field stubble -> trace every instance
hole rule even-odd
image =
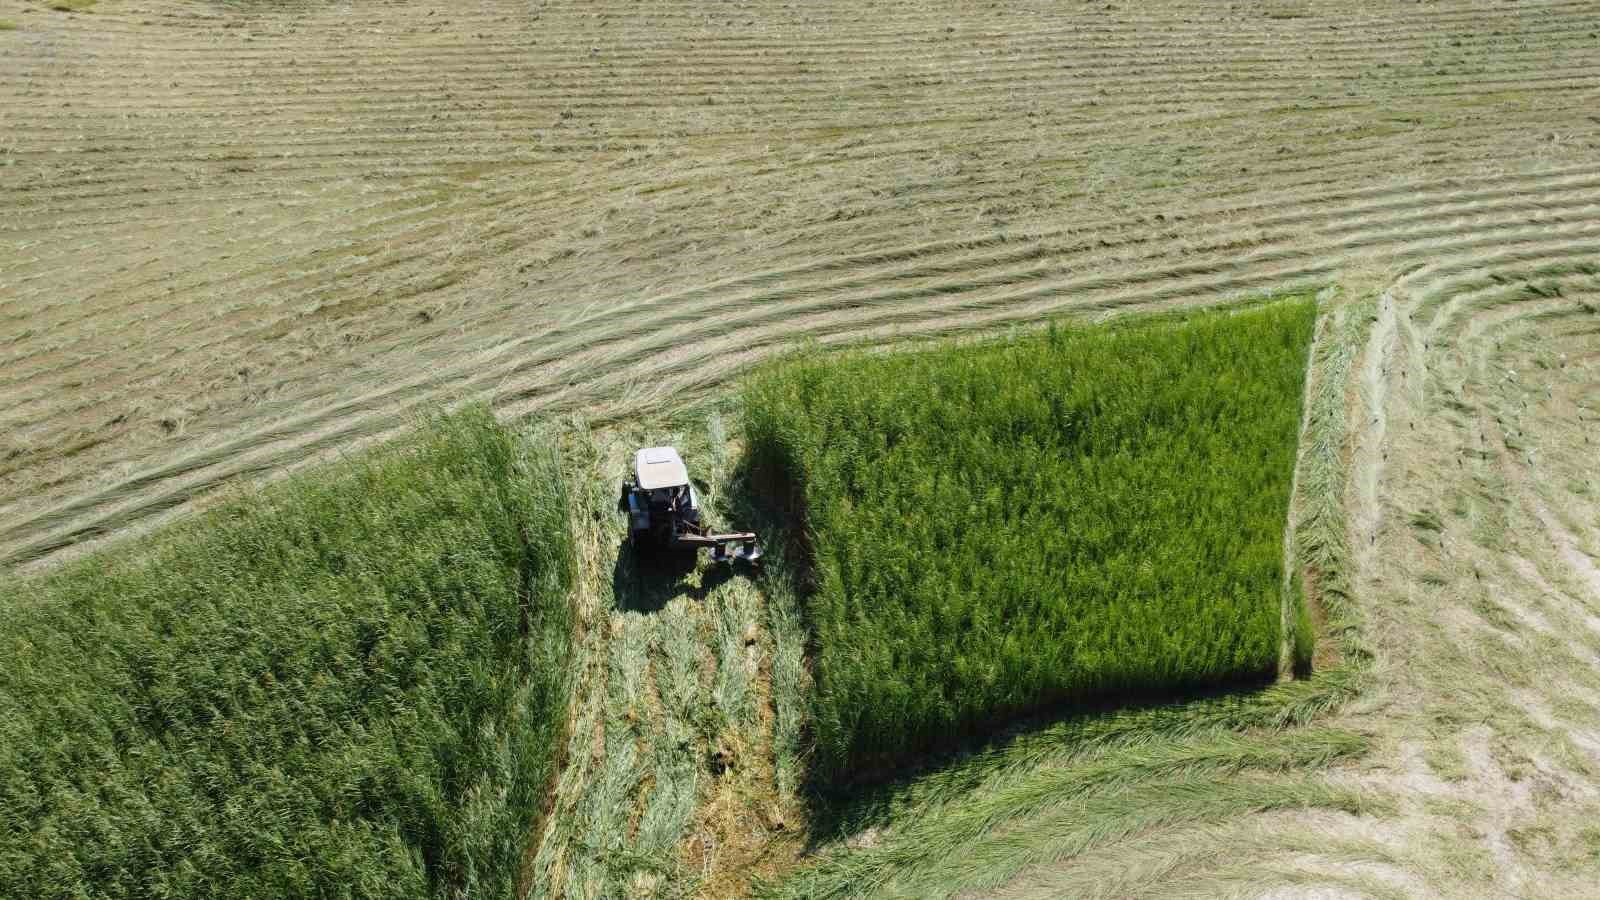
[[[484,396],[506,413],[581,407],[621,416],[674,396],[703,394],[803,332],[831,342],[985,328],[1067,312],[1091,314],[1322,280],[1353,261],[1473,256],[1518,245],[1535,254],[1594,237],[1594,36],[1600,16],[1584,4],[1392,6],[1322,4],[1287,19],[1264,6],[1165,5],[1135,10],[1017,6],[997,15],[935,4],[890,4],[865,17],[856,4],[754,5],[743,15],[693,15],[693,7],[476,5],[443,13],[386,4],[353,28],[334,7],[258,8],[183,2],[154,14],[106,4],[72,17],[5,0],[4,62],[8,221],[0,227],[5,445],[0,450],[0,555],[21,563],[161,518],[232,477],[266,475],[389,431],[396,410],[444,397]]]

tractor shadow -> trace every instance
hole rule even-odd
[[[617,610],[641,613],[657,613],[675,599],[684,598],[701,602],[742,571],[734,564],[709,564],[702,566],[698,553],[666,550],[636,545],[632,540],[625,540],[619,549],[613,571],[613,596]]]

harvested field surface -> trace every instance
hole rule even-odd
[[[1585,896],[1600,873],[1600,503],[1593,462],[1600,429],[1600,6],[1586,0],[1027,2],[626,3],[0,0],[0,567],[46,567],[207,502],[229,481],[269,478],[400,429],[414,406],[482,399],[505,417],[537,412],[588,417],[574,438],[578,627],[565,768],[521,874],[532,895],[1001,896]],[[608,505],[632,447],[680,440],[739,525],[738,446],[696,402],[731,393],[730,378],[799,341],[875,343],[1202,304],[1313,289],[1320,298],[1287,546],[1319,634],[1312,675],[1249,694],[1029,723],[840,806],[809,806],[794,784],[808,763],[804,639],[781,558],[758,580],[629,570]]]
[[[754,875],[771,873],[798,854],[803,838],[798,747],[806,678],[802,655],[806,637],[795,598],[772,581],[784,571],[781,555],[771,556],[759,581],[748,570],[653,554],[623,540],[627,523],[615,513],[618,475],[637,447],[667,443],[680,448],[699,482],[708,523],[722,528],[748,512],[735,506],[740,492],[720,413],[592,432],[580,424],[568,436],[575,486],[572,509],[578,537],[577,615],[583,637],[575,651],[574,725],[552,813],[531,855],[530,897],[725,897],[742,894]]]
[[[803,335],[829,342],[992,327],[1068,312],[1090,315],[1326,279],[1350,267],[1433,264],[1480,270],[1492,259],[1568,259],[1591,252],[1597,223],[1600,9],[1587,2],[1296,3],[1289,2],[977,6],[935,3],[568,4],[99,3],[74,14],[28,0],[1,1],[0,122],[0,560],[17,564],[149,521],[236,477],[261,477],[395,427],[396,411],[433,398],[483,397],[506,413],[585,406],[615,416],[714,388],[752,360]]]
[[[813,556],[815,591],[804,606],[816,634],[816,760],[830,780],[902,763],[908,756],[1055,703],[1176,695],[1202,687],[1269,679],[1277,671],[1283,635],[1283,543],[1315,304],[1308,298],[1262,309],[1114,329],[1050,330],[1048,334],[912,353],[802,356],[754,376],[745,394],[746,438],[757,471],[792,500]]]
[[[573,544],[559,467],[479,412],[436,423],[408,442],[225,505],[145,546],[93,555],[54,574],[1,586],[0,656],[0,894],[9,897],[514,897],[521,860],[553,779],[565,734],[572,637]]]

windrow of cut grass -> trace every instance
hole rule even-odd
[[[1452,265],[1481,275],[1496,255],[1557,259],[1589,236],[1600,180],[1593,147],[1595,4],[1418,4],[1320,3],[1307,19],[1264,20],[1258,5],[1181,2],[1087,10],[1052,3],[1008,7],[1002,27],[988,7],[905,4],[863,26],[859,2],[756,2],[738,23],[716,18],[721,5],[580,4],[509,18],[497,4],[456,4],[447,20],[414,3],[375,6],[370,30],[352,30],[339,4],[204,3],[204,20],[99,2],[91,15],[47,14],[15,0],[0,12],[23,27],[0,35],[7,166],[0,334],[0,562],[30,564],[152,520],[237,478],[255,478],[390,431],[394,411],[462,395],[492,399],[506,415],[581,409],[609,420],[654,411],[660,399],[710,396],[747,364],[803,334],[841,342],[967,330],[1329,280],[1350,266]],[[1394,170],[1425,147],[1428,165]],[[152,244],[186,248],[155,261]]]
[[[819,772],[833,775],[878,764],[1052,704],[1159,694],[1270,677],[1278,665],[1282,627],[1283,540],[1315,304],[1300,299],[1251,310],[1096,329],[1052,328],[1048,333],[913,353],[797,356],[753,377],[745,395],[746,436],[755,469],[796,505],[812,556],[815,591],[807,604],[816,642],[815,726]]]
[[[101,552],[52,575],[0,586],[0,656],[0,897],[510,897],[564,739],[572,629],[573,544],[564,482],[554,453],[501,427],[481,410],[438,419],[409,438],[233,502],[132,551]]]

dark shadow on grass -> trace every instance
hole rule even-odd
[[[780,474],[758,464],[747,451],[736,460],[724,492],[718,499],[717,510],[729,521],[756,532],[771,564],[762,568],[762,577],[780,577],[790,580],[798,597],[804,597],[814,583],[811,549],[806,542],[803,524],[804,512],[791,487]]]
[[[697,581],[692,577],[699,567],[699,555],[692,551],[677,551],[640,545],[628,539],[619,550],[613,573],[613,594],[618,610],[646,613],[658,612],[675,598],[683,597],[699,602],[705,601],[713,592],[736,576],[754,574],[747,564],[734,562],[711,565],[701,570]]]
[[[683,591],[687,596],[697,601],[703,601],[720,586],[729,581],[737,574],[734,563],[723,563],[714,565],[702,573],[700,583],[697,587],[691,587]]]
[[[620,546],[613,572],[613,594],[618,610],[651,613],[663,608],[674,598],[696,590],[685,581],[694,572],[696,561],[695,554],[644,546],[628,539]]]
[[[1175,733],[1202,707],[1251,703],[1272,680],[1264,678],[1226,685],[1065,703],[990,725],[986,733],[975,726],[939,746],[911,751],[899,759],[854,767],[848,777],[829,776],[816,766],[808,767],[802,787],[808,809],[807,850],[813,851],[894,819],[896,814],[904,814],[904,796],[918,781],[939,771],[948,780],[944,793],[953,794],[979,787],[996,769],[979,764],[984,756],[1000,756],[1019,743],[1035,737],[1054,743],[1047,733],[1058,732],[1060,744],[1072,744],[1076,732],[1091,730],[1113,717],[1130,716],[1148,720],[1148,730],[1159,731],[1161,720],[1171,720]]]

